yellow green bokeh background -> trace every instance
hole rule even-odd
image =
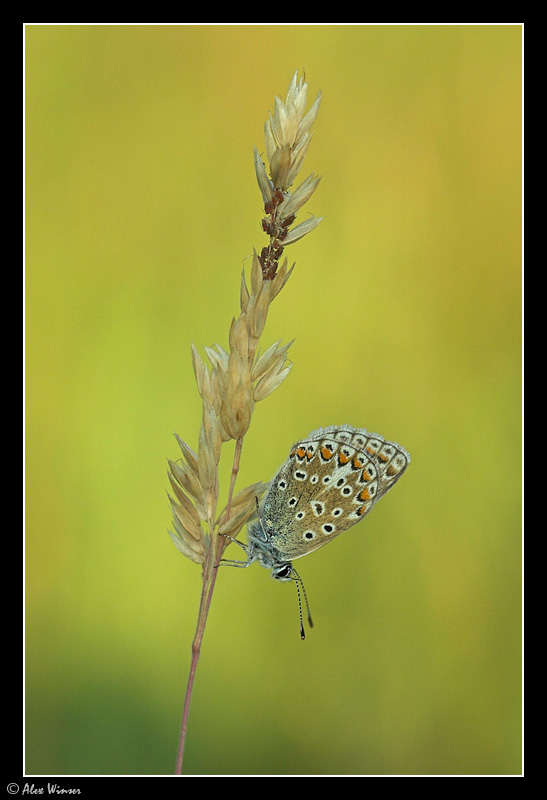
[[[245,444],[239,486],[271,478],[295,440],[319,426],[344,423],[375,430],[407,447],[413,458],[405,477],[365,522],[299,564],[316,624],[304,643],[300,642],[295,586],[273,582],[261,567],[221,572],[211,608],[192,703],[185,772],[198,775],[520,774],[521,765],[521,26],[30,25],[26,29],[26,773],[37,775],[172,774],[200,590],[200,568],[179,555],[168,536],[167,459],[179,457],[174,431],[196,448],[201,413],[189,345],[227,344],[229,323],[238,310],[240,271],[267,241],[260,227],[262,204],[253,169],[252,147],[263,149],[263,125],[276,94],[284,97],[294,70],[305,70],[310,103],[319,89],[324,97],[301,178],[317,172],[323,181],[304,210],[325,218],[314,232],[285,251],[296,271],[272,307],[262,344],[292,340],[293,371],[281,388],[257,406]],[[233,449],[229,444],[221,464],[224,502]]]

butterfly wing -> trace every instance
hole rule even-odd
[[[276,474],[262,510],[264,528],[279,560],[290,561],[301,557],[326,544],[364,518],[378,501],[399,480],[411,458],[404,448],[375,434],[348,426],[334,426],[313,432],[293,447],[287,461]]]

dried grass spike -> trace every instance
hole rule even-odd
[[[262,400],[278,388],[288,375],[292,367],[292,363],[277,372],[268,375],[261,379],[255,388],[254,397],[255,402],[258,402]]]
[[[197,454],[190,447],[179,435],[175,433],[175,437],[178,443],[188,467],[192,470],[195,475],[199,474],[198,473],[198,463]]]
[[[265,166],[258,152],[258,150],[255,145],[254,152],[254,161],[257,180],[262,196],[264,204],[265,204],[271,201],[273,194],[273,189],[272,184],[268,177]]]
[[[168,477],[175,495],[176,501],[182,507],[183,507],[190,516],[196,526],[200,526],[200,518],[194,504],[188,495],[184,491],[171,472],[168,472]],[[171,503],[175,501],[168,495]]]
[[[199,393],[203,400],[212,405],[212,400],[210,378],[209,371],[206,365],[201,358],[195,346],[192,343],[192,360]]]
[[[282,205],[280,211],[281,219],[284,220],[297,212],[310,198],[321,180],[320,176],[314,177],[313,173],[299,185],[299,186],[288,198],[285,204]]]
[[[197,475],[186,465],[168,459],[171,471],[174,477],[185,491],[198,503],[203,503],[203,491]]]
[[[242,312],[245,313],[248,307],[249,300],[250,296],[249,291],[247,287],[244,270],[242,270],[241,282],[240,287],[240,307]]]
[[[205,561],[205,547],[203,546],[194,547],[189,544],[178,531],[174,532],[168,530],[169,535],[177,548],[180,552],[192,561],[199,564],[203,564]]]
[[[182,506],[177,503],[173,498],[169,496],[173,513],[179,521],[185,532],[198,542],[204,539],[203,533],[199,519],[196,523],[192,515]]]
[[[286,258],[285,258],[278,270],[275,276],[271,282],[271,302],[276,297],[286,284],[294,269],[295,265],[294,262],[289,270],[287,270],[288,263]]]
[[[302,238],[312,230],[322,221],[323,217],[315,217],[313,216],[298,225],[290,231],[284,241],[284,245],[292,244]]]

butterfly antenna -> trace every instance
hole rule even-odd
[[[303,622],[302,605],[301,601],[300,586],[302,587],[302,593],[303,593],[306,606],[308,622],[310,628],[313,628],[313,621],[311,617],[307,596],[303,582],[296,570],[292,567],[291,573],[296,584],[299,606],[300,628],[301,639],[305,640],[305,634]]]

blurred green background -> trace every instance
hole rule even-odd
[[[196,448],[201,412],[190,357],[190,345],[227,344],[228,325],[238,309],[240,271],[267,239],[259,227],[263,208],[253,169],[252,147],[263,151],[263,125],[276,94],[284,98],[294,70],[305,71],[310,103],[320,89],[323,101],[301,180],[313,171],[324,177],[305,210],[325,218],[314,232],[285,251],[297,269],[271,310],[262,345],[294,338],[292,374],[279,390],[257,406],[245,444],[239,487],[272,477],[294,441],[317,427],[347,422],[403,443],[412,455],[411,467],[397,487],[360,526],[299,564],[317,626],[300,642],[295,587],[273,581],[261,567],[222,571],[214,596],[192,702],[185,769],[188,774],[516,774],[521,765],[521,26],[191,26],[27,26],[26,34],[26,774],[172,774],[200,591],[200,568],[178,554],[165,531],[170,525],[165,458],[179,458],[174,431]],[[222,466],[222,503],[225,499],[233,448],[228,444]]]

